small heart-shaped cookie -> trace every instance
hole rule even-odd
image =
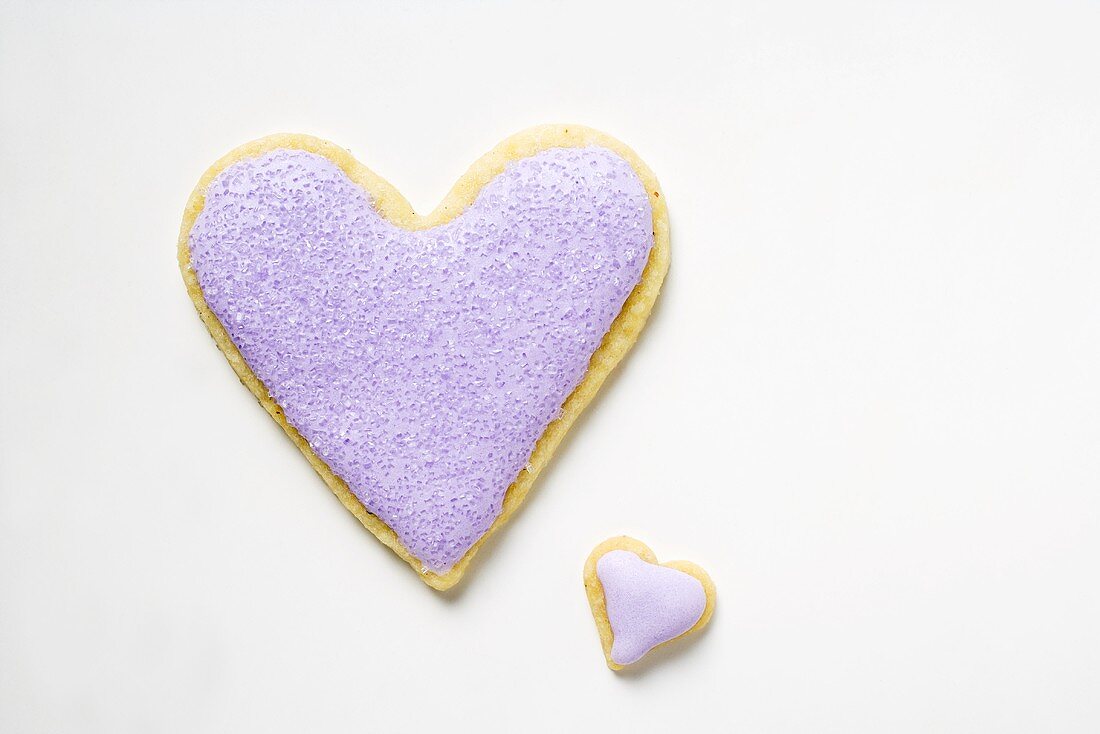
[[[584,583],[607,663],[612,670],[619,670],[637,661],[655,647],[700,630],[709,622],[714,610],[716,596],[715,587],[708,574],[696,564],[686,561],[675,561],[659,564],[655,555],[645,544],[626,535],[604,541],[592,551],[585,565]]]
[[[456,584],[479,547],[514,512],[566,433],[643,328],[669,263],[666,210],[653,175],[630,149],[605,134],[572,125],[537,127],[508,139],[474,165],[430,216],[417,215],[395,189],[334,144],[303,135],[276,135],[241,146],[206,171],[187,206],[178,245],[179,262],[190,296],[215,341],[238,375],[350,511],[437,590]]]

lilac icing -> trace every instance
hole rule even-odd
[[[537,441],[585,373],[589,361],[641,274],[652,246],[651,209],[643,184],[626,160],[601,147],[550,149],[512,163],[485,186],[474,203],[456,219],[428,230],[407,231],[378,215],[367,194],[326,157],[284,148],[232,164],[209,183],[203,208],[189,234],[190,259],[206,300],[249,365],[283,409],[288,420],[369,511],[381,518],[429,571],[444,573],[485,533],[500,512],[505,491],[525,467]]]
[[[597,563],[597,575],[603,587],[608,619],[613,633],[611,659],[620,666],[635,662],[655,646],[679,636],[693,627],[703,615],[707,602],[705,589],[698,579],[684,572],[644,561],[635,553],[624,550],[612,550],[600,557]]]

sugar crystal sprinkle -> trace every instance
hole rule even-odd
[[[485,532],[499,514],[507,487],[525,467],[537,441],[585,373],[590,358],[641,275],[652,244],[651,209],[646,191],[629,163],[605,148],[554,148],[512,163],[485,186],[471,207],[449,223],[415,233],[395,226],[376,212],[367,194],[324,156],[284,148],[230,165],[209,184],[203,208],[189,234],[191,261],[207,303],[291,423],[369,511],[381,518],[429,571],[446,572]]]

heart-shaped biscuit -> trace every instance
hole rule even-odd
[[[675,561],[659,564],[655,555],[644,543],[625,535],[605,541],[592,551],[584,567],[584,583],[607,663],[612,670],[619,670],[637,661],[653,648],[702,629],[709,622],[714,610],[716,595],[715,586],[707,573],[696,564],[686,561]]]
[[[543,126],[509,138],[471,167],[432,215],[418,216],[395,189],[332,143],[301,135],[276,135],[244,145],[219,160],[201,179],[185,211],[178,250],[182,274],[199,314],[237,374],[297,445],[332,490],[369,530],[416,569],[427,584],[440,590],[457,583],[480,544],[516,510],[564,435],[635,340],[648,316],[669,263],[667,214],[654,176],[633,152],[607,135],[576,126]]]

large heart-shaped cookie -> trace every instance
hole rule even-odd
[[[332,143],[301,135],[276,135],[244,145],[217,162],[201,179],[186,209],[177,252],[187,288],[206,326],[238,375],[292,439],[338,497],[368,529],[414,567],[428,585],[443,590],[458,581],[480,544],[514,512],[566,432],[643,328],[669,264],[667,215],[655,178],[633,152],[607,135],[576,126],[543,126],[509,138],[475,164],[431,215],[418,216],[396,190]]]

